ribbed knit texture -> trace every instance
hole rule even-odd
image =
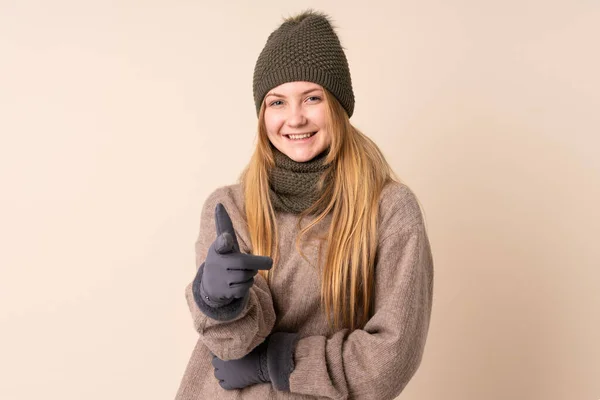
[[[301,243],[308,262],[296,251],[294,239],[298,232],[298,215],[278,212],[276,217],[280,235],[280,259],[273,284],[268,285],[260,273],[256,275],[254,285],[250,288],[248,304],[236,318],[230,321],[219,321],[206,316],[198,307],[193,297],[191,282],[186,288],[186,299],[199,337],[186,369],[176,396],[177,400],[209,399],[213,400],[314,399],[364,399],[391,400],[399,395],[416,371],[422,358],[428,330],[432,305],[433,275],[433,260],[419,205],[415,196],[406,185],[391,182],[383,190],[379,204],[379,238],[374,280],[374,314],[363,328],[350,332],[346,329],[335,331],[329,329],[320,301],[320,275],[318,269],[313,267],[324,253],[325,243],[319,240],[331,225],[331,213],[316,225],[314,235],[309,235],[310,239]],[[289,392],[277,390],[273,383],[256,384],[240,390],[224,390],[214,376],[211,352],[222,360],[242,358],[274,332],[299,333],[299,339],[294,348],[293,370],[289,376]],[[207,250],[215,238],[214,210],[217,203],[222,203],[230,215],[242,252],[251,253],[249,235],[243,210],[243,192],[237,184],[216,189],[204,203],[196,248],[196,267],[200,266],[206,257]],[[303,222],[303,227],[311,221]]]
[[[338,37],[329,21],[329,17],[325,14],[313,11],[307,11],[292,19],[286,21],[270,34],[265,45],[256,62],[253,78],[253,92],[257,115],[265,96],[269,90],[284,83],[294,81],[307,81],[319,84],[329,90],[337,99],[346,111],[349,117],[353,114],[355,101],[348,62]]]
[[[317,190],[317,183],[322,174],[326,171],[329,166],[323,162],[328,153],[328,149],[306,162],[297,162],[290,158],[275,147],[271,145],[275,161],[275,165],[269,173],[270,197],[275,210],[293,213],[297,214],[309,208],[319,197],[321,192]]]

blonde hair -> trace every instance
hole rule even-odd
[[[300,214],[298,224],[308,215],[316,215],[310,224],[300,230],[295,242],[297,251],[306,259],[299,246],[301,237],[332,212],[332,221],[326,238],[327,250],[321,277],[321,300],[330,327],[337,330],[343,327],[352,330],[362,328],[373,312],[374,269],[378,238],[379,197],[383,188],[389,181],[400,182],[376,144],[351,124],[347,113],[337,100],[327,89],[323,88],[327,112],[326,128],[332,137],[330,150],[324,162],[331,165],[321,176],[317,186],[322,195],[311,207]],[[269,171],[275,164],[264,121],[265,101],[259,111],[257,144],[250,161],[239,178],[244,195],[244,204],[253,254],[273,257],[272,270],[258,272],[270,283],[279,261],[278,230],[275,222],[275,213],[269,195]]]

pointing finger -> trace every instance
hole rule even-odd
[[[225,232],[218,236],[215,242],[215,251],[220,254],[224,254],[229,253],[235,250],[234,245],[233,238],[229,232]]]
[[[239,246],[233,224],[229,215],[222,203],[217,203],[215,210],[215,215],[216,233],[219,237],[222,233],[227,232],[232,236],[234,249],[239,252]]]

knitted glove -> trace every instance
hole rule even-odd
[[[208,250],[207,257],[195,279],[194,286],[194,296],[197,303],[203,300],[209,307],[218,308],[227,305],[238,299],[244,299],[254,282],[254,276],[261,270],[269,270],[272,266],[273,261],[271,257],[253,255],[241,253],[232,222],[226,210],[222,204],[218,203],[215,210],[215,220],[217,237]],[[200,307],[203,311],[205,307]]]
[[[240,389],[254,384],[272,382],[275,389],[283,391],[289,391],[289,377],[295,366],[293,356],[297,342],[299,338],[297,333],[276,332],[272,334],[262,343],[241,359],[224,361],[213,355],[212,364],[214,368],[214,375],[219,381],[221,387],[228,390]]]

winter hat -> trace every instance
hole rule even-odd
[[[326,14],[308,9],[295,16],[287,18],[268,38],[265,46],[259,56],[255,66],[253,81],[253,91],[257,114],[259,114],[261,105],[265,96],[269,90],[283,83],[294,81],[309,81],[320,85],[329,90],[341,104],[346,111],[349,117],[352,116],[355,102],[348,63],[338,37]]]

